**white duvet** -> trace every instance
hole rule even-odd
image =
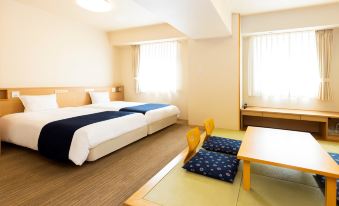
[[[38,150],[38,141],[40,132],[45,125],[51,122],[63,119],[94,113],[103,112],[99,109],[79,107],[65,108],[39,112],[35,112],[17,113],[4,116],[0,118],[0,135],[3,141],[8,142],[35,150]],[[74,134],[69,153],[69,159],[77,165],[82,165],[86,160],[90,149],[93,148],[99,144],[139,128],[148,126],[147,125],[144,115],[137,113],[88,125],[77,130]]]
[[[148,111],[145,115],[147,123],[150,124],[168,117],[176,115],[178,116],[180,113],[180,111],[177,106],[171,105],[168,106]],[[148,104],[147,103],[135,102],[117,101],[113,101],[108,103],[104,103],[92,104],[85,107],[87,107],[100,109],[114,111],[118,111],[123,108],[128,107],[136,106],[144,104]]]

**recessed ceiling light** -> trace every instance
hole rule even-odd
[[[112,4],[111,0],[76,0],[76,3],[81,7],[87,10],[94,12],[107,12],[111,10],[112,10]]]

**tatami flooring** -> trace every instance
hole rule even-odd
[[[9,144],[2,143],[2,147],[0,159],[0,206],[29,205],[107,205],[113,206],[120,205],[172,159],[186,147],[185,133],[190,129],[187,126],[176,124],[145,138],[94,162],[87,162],[81,167],[70,164],[64,164],[44,158],[38,152]]]
[[[188,172],[182,169],[182,163],[180,163],[168,174],[146,195],[145,199],[155,202],[161,205],[167,205],[174,206],[187,205],[202,206],[206,205],[221,206],[291,206],[317,206],[324,205],[324,197],[312,175],[294,170],[259,164],[251,164],[251,191],[247,192],[242,189],[242,165],[240,165],[239,170],[234,183],[232,184]],[[213,135],[229,137],[241,140],[245,132],[216,129]],[[339,152],[339,144],[334,142],[319,141],[326,151]],[[288,148],[285,149],[288,153]]]

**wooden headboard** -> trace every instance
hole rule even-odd
[[[14,96],[17,94],[22,95],[37,95],[56,94],[58,103],[60,107],[64,107],[81,106],[91,104],[89,93],[91,91],[106,91],[110,92],[111,100],[124,100],[124,91],[123,86],[114,86],[110,87],[59,87],[37,88],[16,88],[0,89],[0,116],[13,113],[23,112],[24,108],[19,98]]]

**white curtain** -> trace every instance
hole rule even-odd
[[[300,32],[280,33],[254,36],[250,37],[249,40],[248,78],[249,94],[251,96],[272,97],[280,99],[289,98],[316,98],[318,95],[319,77],[317,57],[316,38],[315,31],[302,31]]]
[[[176,92],[178,85],[178,69],[180,65],[180,59],[179,46],[178,42],[174,41],[169,42],[153,43],[146,44],[142,44],[139,46],[134,47],[134,63],[136,83],[136,91],[144,93],[167,93]]]
[[[140,63],[139,59],[140,55],[139,56],[140,50],[140,46],[138,45],[133,45],[132,48],[132,58],[133,60],[132,65],[134,72],[135,88],[136,93],[140,93],[139,82],[139,67]]]
[[[330,72],[332,56],[333,33],[333,30],[321,30],[316,32],[317,48],[318,52],[319,72],[320,77],[319,96],[318,96],[320,100],[326,101],[331,100],[330,76]]]

